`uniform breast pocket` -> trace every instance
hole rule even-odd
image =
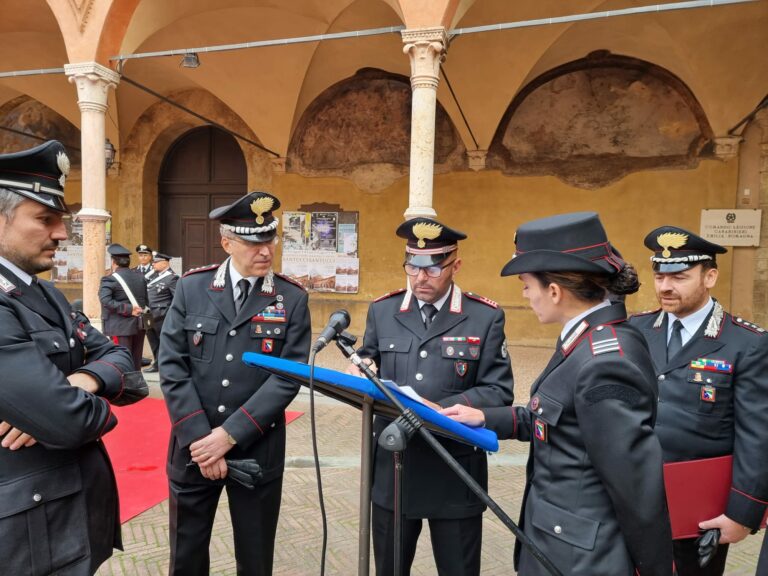
[[[444,363],[448,363],[453,368],[450,374],[442,384],[442,388],[449,392],[457,392],[465,390],[473,386],[475,381],[479,356],[479,345],[473,345],[466,342],[444,341],[441,344],[441,354]]]
[[[381,375],[402,385],[406,384],[408,379],[408,359],[412,344],[411,338],[393,337],[382,337],[379,341],[379,350],[381,361]]]
[[[68,369],[68,363],[69,343],[62,333],[54,330],[40,330],[42,331],[31,332],[30,334],[36,346],[58,367],[63,370]]]
[[[532,426],[531,434],[532,436],[531,441],[543,446],[547,445],[551,442],[553,434],[557,435],[557,427],[564,409],[563,404],[540,392],[538,392],[531,397],[527,407],[531,416]]]
[[[79,465],[71,464],[0,485],[0,552],[3,574],[50,574],[55,573],[86,557],[89,552],[86,507],[83,494]]]
[[[250,329],[250,335],[254,342],[254,347],[253,351],[265,354],[280,355],[286,336],[286,323],[251,322]]]
[[[197,361],[210,362],[213,355],[215,344],[215,338],[219,324],[219,319],[217,318],[199,315],[190,315],[185,318],[184,323],[184,328],[187,335],[188,343],[189,356]]]
[[[727,406],[730,406],[733,400],[732,381],[732,373],[707,371],[689,368],[686,379],[687,383],[685,408],[691,411],[703,414],[719,414],[725,411]]]

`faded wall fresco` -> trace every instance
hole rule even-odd
[[[37,146],[43,142],[42,138],[46,140],[57,139],[65,145],[73,169],[80,169],[80,130],[63,117],[41,103],[26,96],[21,96],[6,103],[0,107],[0,153],[13,152]],[[40,138],[30,137],[23,134],[29,134]]]
[[[634,171],[658,168],[694,168],[713,135],[696,100],[684,84],[671,74],[648,63],[601,52],[551,71],[529,84],[512,102],[490,146],[488,165],[510,175],[537,175],[552,174],[572,185],[585,188],[602,187]]]
[[[410,150],[411,90],[409,78],[375,69],[362,69],[357,74],[328,88],[307,108],[297,126],[289,148],[289,172],[309,176],[339,176],[352,179],[359,188],[369,191],[379,191],[408,172]],[[464,168],[466,164],[465,149],[448,115],[438,103],[436,116],[435,171],[439,173]]]

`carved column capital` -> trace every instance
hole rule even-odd
[[[272,166],[272,170],[274,174],[286,174],[287,166],[287,157],[276,157],[270,159]]]
[[[714,153],[717,158],[724,161],[730,160],[738,155],[739,147],[739,143],[744,139],[740,136],[735,136],[727,135],[729,136],[714,137]]]
[[[84,63],[65,64],[64,68],[70,82],[76,85],[78,93],[78,103],[81,111],[95,111],[106,112],[108,92],[110,88],[115,88],[119,82],[121,76],[116,72],[96,62],[82,62]]]
[[[474,171],[478,171],[486,169],[486,161],[488,150],[468,150],[467,154],[469,162],[469,168]]]
[[[410,58],[411,70],[411,81],[412,89],[421,88],[428,88],[437,89],[439,78],[440,64],[444,61],[447,42],[447,34],[445,28],[438,27],[436,28],[408,29],[401,32],[402,39],[405,44],[403,50]]]

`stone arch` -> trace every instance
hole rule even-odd
[[[288,171],[306,176],[323,176],[349,178],[362,190],[372,192],[380,191],[408,173],[410,149],[411,93],[410,81],[407,77],[377,69],[366,68],[326,89],[305,110],[292,136],[288,152]],[[466,168],[465,148],[450,118],[442,106],[438,103],[436,116],[435,173],[441,173]]]
[[[120,229],[116,234],[131,245],[144,241],[157,244],[158,234],[158,179],[163,159],[170,146],[183,134],[191,129],[204,125],[204,122],[165,102],[157,102],[145,110],[133,126],[120,151],[120,170],[118,211],[124,215],[135,214],[135,218],[125,217],[116,222]],[[221,101],[207,91],[197,89],[168,94],[169,98],[207,117],[225,127],[254,141],[259,142],[257,137],[243,120]],[[248,189],[272,190],[272,167],[269,155],[255,146],[237,140],[244,155],[248,173]]]
[[[507,175],[553,175],[574,186],[591,189],[603,187],[635,171],[664,168],[695,168],[701,157],[711,156],[714,135],[700,104],[685,83],[668,71],[649,62],[598,50],[584,58],[559,66],[535,78],[515,96],[504,115],[489,148],[488,167],[499,169]]]

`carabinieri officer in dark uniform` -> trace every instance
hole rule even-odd
[[[47,281],[39,280],[35,274],[52,269],[54,250],[67,236],[62,216],[69,213],[62,188],[70,166],[63,145],[52,140],[35,148],[16,153],[0,155],[0,361],[0,529],[0,573],[17,576],[57,574],[71,576],[91,576],[112,553],[113,547],[121,548],[117,492],[113,471],[100,438],[118,423],[109,405],[131,403],[147,395],[147,390],[140,373],[134,371],[129,351],[108,341],[82,313],[73,311],[62,293]]]
[[[759,526],[768,504],[768,357],[768,338],[765,330],[739,317],[732,317],[709,295],[718,278],[716,256],[726,252],[725,248],[676,226],[663,226],[650,232],[645,239],[645,246],[653,251],[654,284],[661,308],[653,312],[635,316],[630,321],[641,330],[649,346],[659,383],[659,404],[656,430],[667,462],[674,462],[733,455],[732,484],[724,514],[699,523],[701,530],[719,529],[721,545],[707,566],[700,567],[696,538],[675,541],[675,561],[680,575],[720,575],[724,573],[728,544],[740,541]]]
[[[272,271],[278,221],[272,212],[281,206],[277,198],[264,192],[253,192],[228,205],[213,210],[208,217],[220,221],[221,245],[230,256],[221,264],[190,271],[180,279],[161,334],[160,355],[161,386],[173,424],[169,450],[171,574],[185,576],[208,575],[210,535],[221,491],[226,484],[232,521],[238,574],[254,576],[271,574],[274,542],[280,507],[286,436],[284,410],[298,392],[298,385],[243,363],[240,356],[248,350],[306,362],[312,337],[307,293],[301,286]],[[228,480],[226,459],[256,459],[263,472],[262,480],[252,491]]]
[[[595,212],[560,215],[524,223],[517,231],[515,257],[502,269],[502,276],[519,275],[525,297],[541,323],[563,325],[554,355],[532,387],[527,406],[478,409],[455,405],[443,413],[469,425],[485,425],[503,437],[531,442],[520,527],[563,574],[574,576],[671,576],[673,568],[671,533],[665,497],[660,443],[653,430],[656,413],[656,381],[649,353],[641,334],[627,323],[624,304],[609,301],[608,295],[634,294],[640,286],[633,268],[616,255]],[[514,564],[520,576],[542,576],[548,573],[527,549],[517,545]]]
[[[146,281],[148,282],[155,276],[156,272],[153,266],[153,258],[154,254],[151,248],[145,244],[138,244],[135,249],[140,263],[136,267],[132,268],[144,275]]]
[[[411,387],[437,409],[459,402],[474,406],[505,406],[513,401],[513,378],[504,335],[505,315],[495,302],[475,294],[462,292],[453,280],[462,263],[458,255],[458,242],[467,236],[432,219],[417,218],[402,223],[395,233],[407,241],[404,267],[409,287],[377,299],[369,308],[363,345],[358,353],[378,366],[380,376]],[[410,440],[404,456],[403,503],[403,574],[410,572],[423,519],[428,519],[437,572],[442,575],[476,575],[480,573],[483,505],[419,436]],[[377,447],[374,460],[372,529],[377,575],[388,576],[394,572],[394,471],[393,454]],[[439,440],[482,487],[487,488],[487,461],[484,451],[450,440]],[[374,434],[379,435],[390,421],[378,416],[374,423]]]
[[[154,252],[152,265],[155,273],[147,282],[147,290],[152,318],[152,323],[146,332],[154,358],[157,359],[159,355],[159,348],[160,336],[165,317],[171,305],[174,294],[178,276],[170,267],[171,256],[158,252]],[[158,372],[157,362],[154,362],[145,372]]]
[[[98,294],[102,309],[103,332],[113,338],[116,343],[127,348],[131,353],[136,371],[141,369],[145,328],[142,316],[148,304],[146,281],[140,272],[130,268],[130,251],[121,245],[114,242],[107,250],[111,258],[111,273],[101,278]]]
[[[154,252],[148,245],[143,243],[136,246],[135,250],[140,264],[131,269],[142,274],[147,283],[155,276],[156,272],[154,268],[153,261]],[[155,332],[152,328],[152,324],[144,326],[145,334],[150,346],[153,356],[150,367],[145,372],[157,372],[157,365],[158,357],[157,355],[159,343],[155,338]],[[141,365],[147,365],[149,359],[142,356]],[[143,339],[142,337],[141,349],[143,352]],[[158,329],[157,334],[160,334]]]

